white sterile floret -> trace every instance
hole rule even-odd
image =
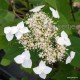
[[[56,40],[59,45],[63,45],[70,46],[71,45],[70,38],[69,40],[68,36],[65,31],[62,31],[61,33],[61,37],[58,37]]]
[[[75,56],[75,52],[73,51],[71,51],[69,56],[68,56],[66,60],[66,64],[70,63],[73,59]]]
[[[15,33],[16,38],[19,39],[20,39],[23,34],[29,32],[28,28],[26,27],[24,27],[24,22],[23,21],[19,23],[18,22],[17,26],[9,27],[5,27],[4,30],[5,35],[6,33],[6,38],[9,42],[10,41],[13,39]]]
[[[12,26],[14,27],[11,27],[11,33],[13,34],[17,33],[18,30],[16,26]]]
[[[27,51],[25,51],[21,54],[15,57],[14,59],[17,64],[21,64],[24,68],[31,68],[32,66],[32,62],[30,58],[30,54],[29,51],[25,50]]]
[[[16,27],[17,27],[17,32],[15,34],[16,38],[19,39],[20,39],[23,34],[29,32],[29,29],[28,28],[24,26],[24,22],[23,21],[19,23],[18,23]]]
[[[14,35],[12,32],[12,28],[10,27],[6,27],[4,29],[4,33],[6,34],[6,38],[9,42],[10,41],[13,39]]]
[[[42,6],[38,6],[30,10],[30,12],[39,12],[41,9],[42,8],[46,5],[40,5]]]
[[[54,8],[49,7],[51,11],[54,18],[60,18],[60,17],[57,10],[52,9]]]
[[[49,74],[52,70],[52,68],[51,68],[47,66],[46,66],[45,62],[42,61],[40,62],[38,67],[33,68],[33,71],[37,74],[42,78],[45,79],[47,74]]]

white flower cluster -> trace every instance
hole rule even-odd
[[[26,49],[39,49],[43,51],[39,54],[40,59],[41,58],[42,58],[49,63],[49,64],[54,63],[59,60],[62,60],[65,55],[64,52],[65,54],[66,48],[64,45],[60,45],[56,43],[57,32],[58,28],[54,26],[56,25],[52,24],[55,22],[51,21],[53,20],[49,18],[44,12],[40,11],[41,12],[37,12],[30,16],[32,17],[28,18],[29,19],[25,22],[28,26],[31,32],[32,33],[25,34],[21,37],[20,42],[24,47]]]
[[[29,50],[34,49],[38,49],[42,51],[39,53],[39,57],[43,59],[44,61],[41,60],[38,67],[33,68],[33,71],[37,74],[42,78],[45,79],[47,74],[49,74],[52,70],[53,69],[47,66],[46,65],[46,61],[48,64],[52,64],[58,61],[62,61],[64,59],[67,48],[66,47],[71,45],[70,38],[69,40],[68,36],[65,31],[62,31],[61,33],[61,37],[58,36],[58,29],[54,24],[53,20],[49,17],[47,16],[45,12],[39,10],[45,6],[43,5],[41,6],[39,6],[31,10],[30,11],[30,12],[34,12],[35,13],[31,15],[25,23],[28,27],[28,28],[24,26],[24,22],[23,21],[18,24],[17,26],[7,27],[4,28],[4,33],[6,34],[6,38],[9,42],[10,41],[13,39],[14,35],[15,35],[15,36],[19,42],[20,43],[23,45],[25,51],[21,54],[15,57],[14,59],[17,64],[21,64],[24,68],[31,68],[32,66],[32,62]],[[68,56],[66,60],[66,64],[70,63],[73,59],[75,55],[75,52],[71,51],[70,56]],[[50,9],[54,18],[59,18],[59,15],[57,11],[50,7]]]

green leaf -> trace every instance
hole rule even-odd
[[[0,15],[0,19],[1,17],[0,21],[1,23],[0,24],[3,25],[4,25],[4,21],[6,25],[7,24],[8,24],[13,21],[14,21],[15,17],[16,16],[12,13],[6,10],[2,10],[1,13],[2,11],[2,15]]]
[[[1,9],[0,10],[0,21],[1,19],[1,18],[5,17],[7,12],[9,11]]]
[[[45,3],[45,0],[29,0],[29,2],[35,6],[37,5],[41,5]]]
[[[8,46],[8,42],[5,37],[6,36],[0,35],[0,49],[3,49]]]
[[[21,45],[16,41],[12,41],[12,42],[8,44],[8,46],[4,49],[6,53],[7,54],[3,57],[13,61],[14,60],[14,56],[15,57],[23,52],[24,50],[22,46],[23,45]]]
[[[10,64],[10,60],[3,58],[1,62],[1,65],[6,66]]]
[[[7,0],[0,0],[0,9],[8,9],[8,5]]]
[[[75,56],[71,63],[71,65],[75,66],[76,67],[80,67],[80,46],[79,48],[80,44],[80,38],[79,37],[75,35],[76,36],[70,36],[70,38],[72,45],[70,47],[71,50],[76,52]]]
[[[71,20],[73,21],[71,10],[70,3],[69,5],[69,0],[64,0],[66,1],[60,0],[56,0],[56,3],[59,14],[60,13],[67,19],[70,24]],[[63,1],[63,5],[62,3]]]
[[[15,17],[15,15],[13,13],[9,12],[8,11],[4,19],[7,23],[8,22],[14,21]]]
[[[0,0],[0,24],[3,20],[3,19],[6,15],[8,11],[8,4],[6,0]]]
[[[57,0],[46,0],[44,1],[50,5],[50,7],[57,8],[56,1]]]
[[[69,65],[67,65],[63,63],[59,63],[59,67],[58,70],[54,76],[53,74],[53,79],[56,80],[68,80],[67,76],[68,77],[70,77],[72,73],[73,67]]]
[[[40,59],[38,55],[39,54],[38,50],[32,50],[30,51],[31,55],[31,58],[34,64],[33,63],[33,67],[37,66],[39,62]]]
[[[13,58],[17,56],[17,55],[22,53],[24,49],[23,49],[22,45],[18,43],[19,42],[14,39],[12,41],[8,42],[3,34],[1,37],[0,35],[0,49],[4,49],[5,53],[6,53],[4,57],[4,58],[9,60],[12,61],[15,59]]]
[[[9,24],[13,24],[13,23],[15,19],[13,18],[15,18],[13,14],[12,13],[5,10],[5,12],[3,9],[3,12],[1,16],[2,18],[1,17],[0,24],[0,35],[4,35],[4,27],[9,26]],[[4,16],[2,16],[2,15],[3,15]]]

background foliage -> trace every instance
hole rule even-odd
[[[28,16],[29,12],[28,11],[32,8],[38,5],[46,4],[44,5],[46,5],[44,9],[45,12],[51,17],[52,17],[51,12],[50,14],[49,8],[50,6],[58,10],[60,17],[60,19],[59,20],[52,18],[56,21],[58,21],[57,25],[55,25],[59,27],[59,33],[61,30],[65,30],[68,34],[71,40],[72,44],[69,48],[71,50],[75,51],[76,53],[76,55],[74,59],[71,63],[71,64],[66,65],[66,64],[62,62],[63,63],[58,62],[60,63],[55,64],[51,67],[53,67],[52,75],[51,73],[48,77],[52,78],[50,79],[53,80],[67,80],[67,77],[78,77],[78,79],[76,78],[75,80],[79,80],[80,78],[80,38],[77,33],[76,26],[80,24],[80,9],[76,8],[75,8],[72,6],[73,2],[77,1],[75,0],[0,0],[0,49],[5,49],[3,50],[7,53],[6,54],[3,59],[1,63],[1,64],[6,66],[7,65],[12,61],[13,61],[14,57],[23,52],[23,48],[22,45],[18,44],[17,40],[15,38],[10,42],[7,41],[5,37],[4,31],[4,27],[9,26],[15,25],[22,20],[25,20],[26,19],[25,15],[27,14]],[[38,64],[38,60],[39,60],[37,55],[35,55],[39,53],[35,50],[36,51],[31,51],[32,55],[30,56],[32,56],[32,60],[35,64],[34,63],[33,67],[37,65]],[[29,72],[30,73],[34,73],[30,70],[26,69],[23,70],[25,70]],[[80,0],[76,0],[79,2],[80,2]],[[71,78],[70,80],[72,80]],[[16,2],[13,2],[14,1]],[[56,66],[58,67],[55,67]]]

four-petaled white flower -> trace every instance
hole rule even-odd
[[[75,57],[75,53],[76,52],[72,51],[70,52],[70,56],[68,56],[66,60],[66,64],[70,63],[73,59]]]
[[[30,10],[30,12],[39,12],[41,9],[42,8],[46,5],[40,5],[42,6],[38,6]]]
[[[42,78],[45,79],[47,74],[49,74],[52,70],[52,68],[51,68],[47,66],[46,66],[45,62],[42,61],[40,62],[38,67],[33,68],[33,71],[37,74]]]
[[[69,40],[68,36],[65,31],[62,31],[61,33],[61,37],[56,38],[56,40],[59,45],[63,45],[70,46],[71,45],[70,38]]]
[[[14,59],[17,64],[21,64],[24,68],[31,68],[32,66],[32,62],[30,58],[30,54],[29,51],[25,50],[27,51],[25,51],[21,54],[15,57]]]
[[[30,32],[27,27],[24,26],[24,22],[23,21],[19,23],[18,23],[16,27],[17,31],[15,34],[16,38],[19,39],[20,39],[23,34],[26,33]]]
[[[29,32],[28,28],[26,27],[24,27],[24,22],[23,21],[19,23],[18,22],[17,26],[9,27],[5,27],[4,30],[5,35],[6,33],[6,38],[9,42],[10,41],[13,39],[15,33],[16,38],[19,39],[20,39],[23,34]]]
[[[57,10],[52,9],[54,8],[49,7],[51,11],[54,18],[60,18],[60,17]]]

